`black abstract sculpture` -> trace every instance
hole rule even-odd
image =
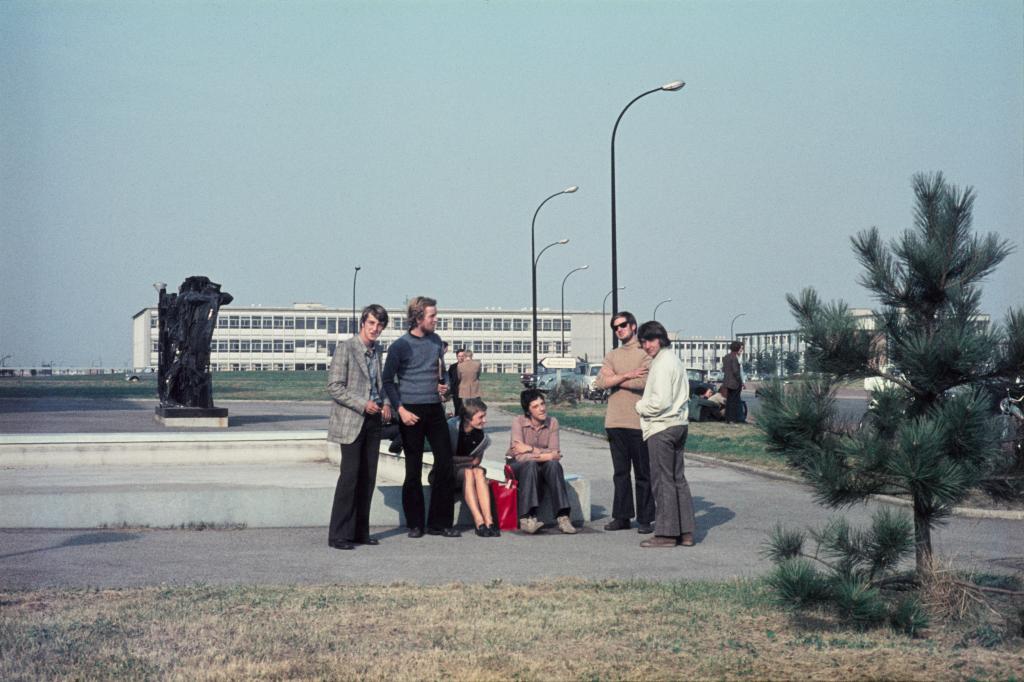
[[[221,291],[221,286],[204,276],[191,276],[184,280],[176,294],[167,294],[164,288],[159,290],[158,381],[159,406],[158,414],[167,413],[167,408],[185,408],[214,409],[210,368],[210,348],[220,306],[230,304],[234,298],[229,294]],[[201,416],[195,413],[186,416]]]

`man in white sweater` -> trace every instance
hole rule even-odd
[[[689,382],[685,368],[671,351],[668,333],[660,323],[652,321],[642,324],[637,333],[642,348],[652,358],[643,395],[634,407],[640,417],[642,434],[648,448],[653,492],[656,506],[654,537],[641,543],[642,548],[663,548],[694,545],[695,524],[691,493],[684,474],[683,452],[688,431]]]

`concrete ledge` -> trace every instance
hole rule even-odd
[[[325,431],[194,434],[53,434],[0,436],[0,528],[72,528],[133,526],[176,527],[190,524],[243,525],[250,527],[326,527],[328,523],[338,472],[337,449],[328,447]],[[405,525],[401,501],[401,483],[405,474],[405,460],[382,448],[370,519],[373,526],[400,527]],[[567,474],[574,521],[585,522],[591,519],[589,481]],[[471,525],[470,513],[459,503],[455,511],[459,524]],[[485,462],[488,471],[503,479],[503,462]],[[433,459],[425,453],[424,485]],[[541,510],[541,519],[552,521],[551,510]],[[429,487],[424,492],[429,503]]]
[[[289,432],[190,433],[164,434],[159,433],[105,434],[52,434],[0,436],[0,468],[35,468],[126,465],[141,466],[154,465],[303,462],[326,459],[326,431],[293,431]]]
[[[592,520],[591,507],[590,482],[579,475],[566,473],[565,476],[570,502],[572,521],[579,523],[586,523]],[[403,481],[405,476],[405,457],[387,451],[388,441],[382,441],[378,466],[378,481],[384,476],[396,481]],[[481,464],[487,471],[487,478],[491,480],[504,481],[504,461],[483,460]],[[422,481],[426,503],[429,504],[428,478],[433,462],[432,453],[424,452]],[[545,498],[538,509],[538,518],[548,524],[554,523],[556,510],[550,509],[550,504]],[[463,509],[461,495],[457,495],[456,518],[458,523],[472,525],[472,518],[467,508]],[[340,456],[337,449],[330,449],[329,460],[336,466],[340,466]]]

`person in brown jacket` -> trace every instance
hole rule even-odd
[[[473,359],[473,351],[467,348],[463,350],[464,359],[460,360],[457,365],[458,379],[458,384],[457,395],[461,402],[469,398],[481,398],[481,393],[479,379],[481,371],[481,361]]]
[[[648,449],[642,436],[640,419],[634,408],[644,391],[650,359],[636,340],[637,323],[633,314],[622,310],[612,317],[611,327],[621,346],[606,354],[595,384],[598,388],[610,390],[605,425],[612,458],[614,491],[611,521],[603,527],[609,531],[630,529],[632,516],[636,516],[639,534],[652,533],[656,506],[652,495]],[[635,480],[636,508],[631,483],[631,469]]]

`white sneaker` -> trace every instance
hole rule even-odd
[[[572,525],[570,518],[567,516],[560,516],[556,519],[558,527],[563,534],[575,534],[579,531]]]
[[[520,518],[520,530],[527,534],[534,534],[543,527],[543,523],[536,518],[531,516]]]

